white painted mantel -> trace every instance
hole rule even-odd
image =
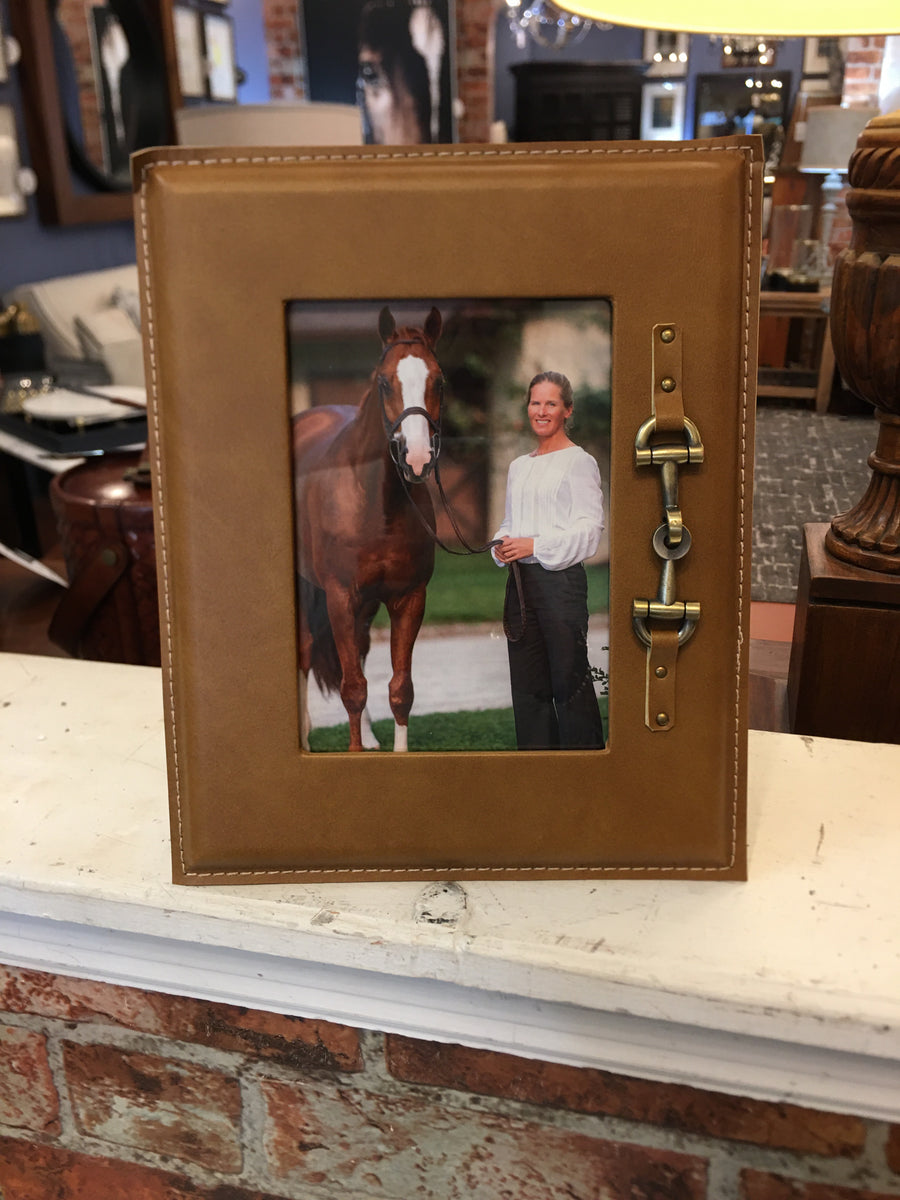
[[[426,920],[421,884],[395,883],[314,886],[176,887],[170,881],[160,673],[154,669],[0,654],[0,962],[189,995],[657,1079],[896,1121],[900,1117],[900,748],[760,733],[750,736],[750,883],[627,882],[466,883],[460,913],[447,895],[448,923]]]

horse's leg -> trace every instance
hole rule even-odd
[[[371,623],[380,603],[376,601],[365,607],[358,615],[357,622],[357,644],[359,648],[361,669],[365,672],[365,665],[370,645],[370,633]],[[380,744],[373,730],[367,705],[361,713],[360,722],[361,727],[360,734],[363,748],[367,750],[380,750]]]
[[[395,723],[394,751],[406,751],[408,747],[408,719],[414,696],[411,668],[413,646],[421,625],[425,609],[426,585],[421,586],[391,601],[387,605],[391,621],[391,658],[393,672],[389,687],[389,700]]]
[[[306,620],[303,608],[299,606],[298,649],[299,698],[301,747],[305,752],[309,750],[309,736],[312,726],[308,701],[309,674],[311,667],[313,637]]]
[[[310,748],[309,738],[312,727],[308,704],[308,674],[301,670],[299,674],[299,691],[301,748],[307,752]]]
[[[328,613],[342,670],[342,680],[340,690],[341,699],[347,712],[350,732],[349,751],[359,751],[364,748],[361,733],[361,720],[367,699],[367,682],[364,674],[358,641],[358,615],[348,588],[331,586],[326,589]]]

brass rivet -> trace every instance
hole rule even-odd
[[[655,670],[655,674],[657,678],[662,679],[666,678],[668,673],[666,667],[662,666],[658,666]]]
[[[116,551],[110,548],[102,550],[100,558],[103,565],[110,566],[115,565],[117,561],[117,556]]]
[[[672,343],[675,339],[676,335],[674,329],[670,328],[664,328],[660,334],[661,342],[668,344]]]
[[[656,724],[661,727],[664,727],[668,725],[670,719],[668,714],[664,712],[659,712],[656,717]]]
[[[660,386],[663,391],[669,393],[674,391],[677,386],[676,380],[670,376],[666,376],[660,381]]]

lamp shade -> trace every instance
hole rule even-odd
[[[360,110],[354,105],[316,102],[276,103],[254,105],[201,105],[182,108],[175,112],[175,125],[179,144],[197,146],[324,146],[359,145],[363,140]]]
[[[896,0],[857,0],[853,3],[823,5],[822,0],[792,0],[788,3],[724,7],[713,0],[685,0],[675,5],[669,0],[563,0],[565,8],[588,18],[620,25],[694,33],[803,37],[815,35],[847,36],[898,32],[900,21]]]
[[[799,167],[801,171],[828,173],[832,171],[846,172],[850,157],[856,147],[857,139],[869,121],[879,115],[878,108],[847,108],[836,106],[824,106],[810,109],[807,114]]]

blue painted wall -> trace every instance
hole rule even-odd
[[[35,200],[30,198],[24,217],[0,219],[0,295],[19,284],[135,262],[136,253],[132,222],[64,227],[43,226],[39,220]],[[232,0],[229,11],[234,18],[237,62],[247,74],[247,81],[240,89],[240,102],[265,102],[269,100],[268,69],[261,0]],[[0,105],[11,105],[15,113],[22,161],[31,165],[25,134],[21,95],[16,70],[12,67],[7,81],[0,84]],[[0,0],[3,27],[9,30],[6,0]]]

